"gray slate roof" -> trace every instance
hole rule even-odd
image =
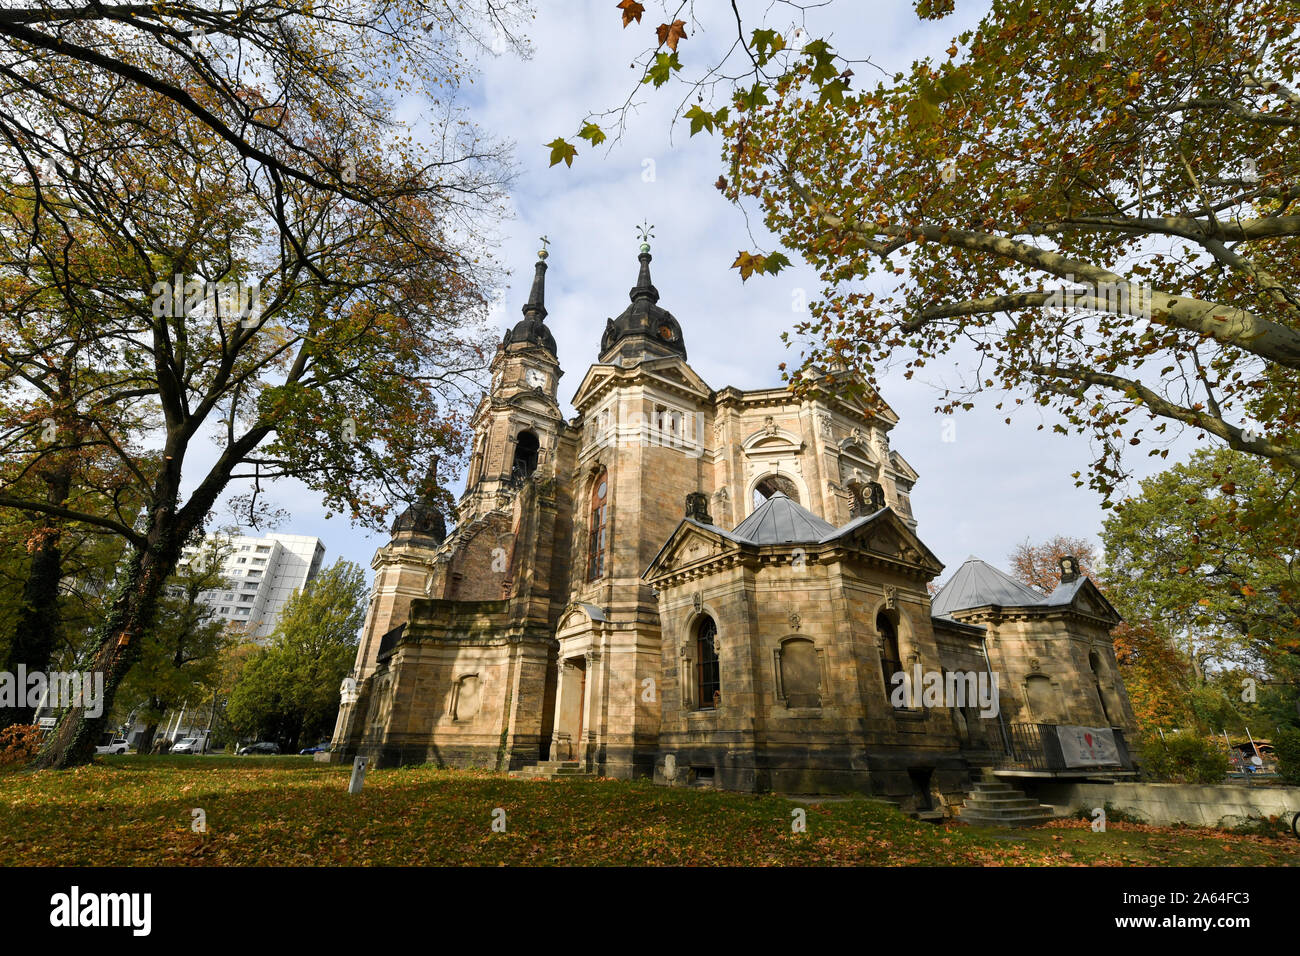
[[[952,578],[932,599],[932,616],[949,619],[952,612],[988,605],[1015,607],[1043,605],[1049,603],[1048,598],[977,558],[969,558],[957,571]],[[1075,588],[1071,585],[1069,599],[1073,598]],[[1050,603],[1068,603],[1068,600]]]
[[[836,527],[798,504],[778,490],[732,531],[729,536],[759,545],[790,543],[815,543],[837,532]]]

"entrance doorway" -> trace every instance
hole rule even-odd
[[[586,682],[585,657],[581,655],[561,661],[562,674],[555,726],[556,752],[552,754],[552,759],[559,760],[579,759],[585,727],[585,710],[584,706]]]

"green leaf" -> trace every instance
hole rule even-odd
[[[820,87],[839,76],[840,71],[834,66],[835,54],[825,40],[819,39],[806,44],[804,48],[804,54],[813,59],[814,65],[810,77],[813,82]]]
[[[828,103],[837,106],[842,105],[844,94],[849,87],[846,81],[837,80],[822,86],[818,101],[818,107],[825,107]]]
[[[693,136],[702,130],[706,130],[711,134],[714,129],[714,118],[712,114],[704,110],[698,104],[692,106],[683,116],[690,120],[690,135]]]
[[[754,29],[752,36],[751,46],[756,54],[756,59],[759,66],[765,65],[771,57],[785,48],[786,44],[784,38],[774,30],[762,29]]]
[[[551,149],[550,167],[562,162],[571,167],[573,159],[576,154],[576,148],[562,138],[557,138],[550,143],[544,145]]]
[[[739,95],[741,103],[745,110],[751,112],[762,106],[768,105],[769,101],[766,96],[766,87],[756,81],[750,90],[740,93]]]
[[[656,55],[655,62],[647,71],[642,83],[652,83],[657,88],[667,83],[671,76],[672,71],[682,69],[676,52],[670,53],[660,53]]]
[[[582,128],[578,134],[579,138],[585,139],[589,141],[593,147],[598,145],[607,139],[606,135],[600,127],[588,121]]]
[[[791,265],[790,261],[782,252],[773,252],[765,257],[763,265],[763,270],[766,274],[775,275],[785,268]]]

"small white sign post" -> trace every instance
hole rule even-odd
[[[351,778],[348,789],[349,794],[355,794],[361,792],[363,785],[365,773],[369,758],[358,756],[354,760]]]

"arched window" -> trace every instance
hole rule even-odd
[[[883,643],[881,655],[886,695],[888,698],[896,685],[892,682],[896,674],[902,672],[902,666],[901,655],[896,627],[888,612],[882,610],[877,614],[876,625],[877,631],[881,635]]]
[[[516,445],[511,474],[511,479],[515,481],[521,481],[532,475],[537,466],[539,447],[539,441],[537,435],[531,431],[522,431],[516,437]]]
[[[792,480],[782,475],[771,475],[760,480],[755,486],[753,496],[753,507],[757,508],[778,491],[784,494],[794,502],[799,504],[799,496],[797,488]]]
[[[717,625],[711,617],[705,616],[700,622],[697,629],[696,667],[697,681],[697,705],[699,709],[714,709],[720,702],[720,672],[717,637]]]
[[[593,480],[590,515],[588,555],[588,580],[595,580],[604,576],[607,545],[607,513],[608,483],[606,471],[602,470]]]

